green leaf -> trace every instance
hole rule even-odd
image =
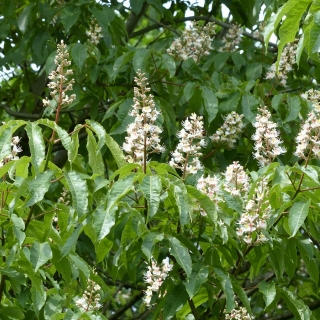
[[[21,309],[17,307],[14,307],[9,306],[5,307],[0,307],[0,315],[2,314],[14,319],[25,319],[25,315]]]
[[[281,295],[294,315],[295,319],[308,320],[312,319],[312,313],[307,305],[301,300],[297,298],[297,296],[286,288],[286,287],[282,287],[284,288],[280,289]]]
[[[136,73],[139,70],[141,70],[141,72],[145,72],[150,58],[151,53],[149,49],[144,48],[136,50],[135,55],[134,53],[132,64],[133,62],[133,67]]]
[[[288,122],[297,119],[300,113],[301,107],[301,105],[299,97],[290,95],[287,96],[287,101],[289,109],[288,111],[285,119],[284,122]]]
[[[132,59],[134,55],[134,51],[130,51],[125,53],[124,54],[117,58],[113,65],[113,69],[112,80],[115,80],[118,76],[119,72],[120,72],[122,67],[129,62],[133,60]]]
[[[195,88],[197,84],[198,83],[192,82],[187,82],[187,83],[184,88],[183,91],[184,95],[183,96],[186,101],[188,101],[193,95]]]
[[[259,290],[263,295],[263,296],[265,303],[265,309],[273,302],[276,296],[276,289],[275,284],[274,282],[270,283],[267,283],[265,280],[258,285]]]
[[[1,132],[0,137],[0,158],[1,160],[5,157],[11,154],[11,144],[12,138],[11,129],[12,128],[8,127]]]
[[[33,284],[33,285],[30,290],[31,292],[32,306],[37,315],[45,303],[46,301],[46,293],[44,290],[43,285],[37,286],[34,285],[34,281]]]
[[[187,302],[188,296],[187,292],[182,284],[179,284],[172,289],[166,294],[165,301],[163,309],[163,316],[164,320],[170,319],[173,318],[177,311],[182,308],[185,303]]]
[[[232,282],[233,288],[235,293],[240,299],[244,306],[247,310],[249,313],[253,313],[252,312],[249,299],[244,289],[239,285],[233,281]]]
[[[86,278],[89,278],[90,276],[90,270],[87,264],[82,258],[75,254],[71,254],[70,252],[69,257],[79,270],[83,273]]]
[[[134,0],[130,0],[130,7],[131,7],[133,12],[137,15],[139,14],[142,8],[145,1],[144,0],[138,1]]]
[[[231,57],[238,71],[240,71],[241,67],[246,65],[246,61],[245,59],[240,53],[236,52],[232,52],[231,55]]]
[[[170,236],[168,238],[170,242],[171,254],[175,257],[177,262],[184,270],[186,272],[187,278],[189,278],[191,274],[192,267],[192,263],[190,255],[186,247],[184,247],[178,239]]]
[[[295,202],[291,208],[289,212],[289,226],[291,233],[291,237],[295,236],[299,229],[303,224],[308,214],[309,210],[310,203],[310,199],[306,202]]]
[[[34,4],[32,4],[30,5],[25,7],[21,14],[17,20],[17,23],[18,27],[22,33],[25,33],[27,29],[29,24],[32,17],[32,9],[34,8]]]
[[[199,263],[200,264],[194,264],[192,267],[192,272],[187,282],[184,282],[187,292],[190,298],[191,299],[198,292],[202,285],[202,284],[206,282],[208,276],[209,270],[208,266],[205,266]]]
[[[35,179],[31,180],[28,181],[28,188],[30,193],[27,197],[26,202],[23,207],[27,207],[31,206],[40,201],[43,200],[45,194],[48,190],[51,184],[51,179],[54,173],[50,170],[48,170],[44,172],[39,174]]]
[[[112,248],[113,244],[113,241],[111,241],[106,238],[100,240],[95,243],[96,261],[96,263],[103,261],[103,260]]]
[[[30,250],[30,261],[32,265],[35,272],[50,259],[52,258],[52,252],[50,246],[47,242],[42,243],[36,242],[34,242]]]
[[[89,6],[89,10],[94,16],[97,20],[102,29],[104,34],[106,35],[110,32],[108,32],[109,23],[113,21],[115,17],[115,12],[111,9],[105,6],[102,6],[102,10],[100,10],[95,6]]]
[[[211,222],[213,222],[217,220],[217,212],[216,208],[214,204],[208,196],[204,194],[200,191],[194,187],[187,185],[186,186],[186,187],[188,194],[189,195],[196,199],[199,203],[200,205],[208,215],[208,216],[211,220]]]
[[[61,21],[67,33],[68,33],[70,29],[77,21],[79,17],[81,11],[79,7],[80,6],[67,6],[62,10],[61,17]]]
[[[24,222],[22,218],[13,213],[11,216],[11,219],[14,225],[13,231],[18,240],[20,246],[22,245],[25,239],[26,235],[24,231],[25,227],[25,226]]]
[[[257,62],[252,62],[254,63],[249,64],[246,71],[246,76],[248,80],[255,80],[261,77],[262,71],[262,66],[261,64]]]
[[[77,43],[72,47],[71,53],[72,57],[72,58],[79,70],[82,70],[83,65],[88,55],[87,54],[87,47],[85,44]]]
[[[216,273],[217,278],[219,281],[222,289],[226,296],[226,312],[230,312],[231,310],[235,308],[235,305],[233,288],[229,275],[226,274],[221,270],[217,268],[214,268],[214,272]]]
[[[258,108],[261,103],[261,101],[258,101],[258,99],[249,93],[245,93],[242,97],[242,103],[241,101],[242,107],[242,112],[245,118],[252,122],[254,121],[257,113]]]
[[[213,59],[214,63],[215,71],[220,71],[223,67],[229,58],[230,57],[230,53],[228,52],[221,52],[216,54],[215,54]]]
[[[215,118],[218,112],[218,100],[215,94],[212,89],[207,87],[201,86],[202,94],[203,99],[205,108],[207,115],[207,121],[209,125]]]
[[[203,80],[204,75],[202,71],[192,58],[186,59],[188,60],[183,61],[182,66],[183,70],[184,70],[191,75],[190,76],[194,78],[194,79]]]
[[[44,144],[42,131],[38,124],[34,122],[29,122],[26,127],[25,129],[27,133],[29,140],[29,145],[31,156],[31,162],[35,170],[36,175],[40,174],[39,173],[40,167],[45,157],[45,146]]]
[[[79,236],[82,231],[83,227],[81,224],[77,226],[77,227],[73,232],[72,234],[67,240],[61,249],[61,255],[60,260],[66,256],[75,246],[77,242]]]
[[[233,111],[236,111],[240,97],[241,97],[240,92],[235,92],[231,94],[229,94],[227,99],[223,99],[220,103],[219,106],[219,110],[224,114],[229,113]]]
[[[125,165],[127,164],[123,153],[119,146],[112,137],[108,134],[106,134],[105,138],[106,144],[115,160],[117,164],[118,168],[120,168]]]
[[[237,196],[234,196],[226,192],[224,192],[224,198],[228,207],[234,210],[240,214],[242,213],[243,209],[243,205],[241,197]]]
[[[98,146],[96,141],[91,130],[87,128],[88,137],[87,142],[87,146],[89,162],[89,166],[91,167],[92,171],[94,174],[98,174],[102,176],[104,175],[105,170],[103,162],[101,153],[98,149]]]
[[[68,185],[68,188],[71,193],[72,197],[73,205],[79,217],[86,213],[88,204],[88,193],[86,181],[82,179],[79,173],[74,171],[68,171],[70,172],[65,172],[65,178]]]
[[[140,188],[142,192],[148,203],[148,214],[149,218],[151,218],[156,214],[159,207],[160,199],[160,194],[162,190],[162,186],[160,178],[157,176],[153,175],[151,176],[147,176],[145,177],[140,185]]]
[[[149,233],[145,238],[141,246],[142,251],[146,256],[148,260],[149,261],[150,261],[153,255],[154,248],[155,244],[163,239],[163,235],[155,232],[151,232],[153,233]]]
[[[176,64],[172,56],[169,55],[165,53],[166,54],[162,54],[162,59],[163,67],[168,70],[169,70],[169,74],[171,78],[172,77],[175,75],[176,71]]]
[[[104,206],[99,206],[93,213],[93,227],[95,228],[97,240],[103,239],[109,232],[111,228],[115,223],[115,213],[118,208],[118,203],[121,198],[127,193],[132,190],[132,186],[134,177],[134,175],[131,175],[120,181],[115,182],[108,192],[106,198],[106,209],[104,209]]]

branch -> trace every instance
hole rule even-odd
[[[191,17],[187,17],[176,19],[175,18],[174,23],[180,23],[188,21],[202,21],[213,22],[220,26],[224,28],[230,29],[234,26],[233,25],[223,22],[217,19],[212,17],[202,16],[189,16]],[[152,25],[135,32],[132,32],[128,37],[133,38],[155,29],[157,29],[160,25],[169,29],[171,28],[167,25],[169,25],[173,24],[170,22],[166,22],[162,23],[158,22],[156,24]],[[243,35],[256,41],[263,42],[263,40],[252,35],[251,33],[245,31],[244,30]],[[269,47],[269,51],[277,51],[277,44],[270,42],[268,44],[270,48]]]
[[[148,6],[148,4],[149,3],[145,2],[139,14],[137,15],[131,10],[130,16],[129,17],[126,23],[126,29],[129,39],[132,37],[133,31],[137,25],[139,21],[144,14],[147,10]]]
[[[13,116],[17,118],[28,119],[36,119],[36,120],[41,118],[41,115],[39,114],[33,114],[23,113],[15,111],[14,111],[7,106],[3,105],[0,105],[0,108],[4,109],[8,114]]]
[[[120,316],[128,309],[132,306],[143,297],[144,293],[145,292],[141,292],[135,296],[124,305],[116,311],[110,316],[109,316],[108,320],[119,319],[119,315]]]

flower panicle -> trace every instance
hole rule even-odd
[[[145,296],[143,299],[144,303],[149,307],[152,299],[153,292],[158,292],[165,279],[167,278],[169,272],[172,270],[173,266],[169,261],[169,260],[168,256],[167,258],[163,259],[161,266],[158,266],[155,260],[152,257],[152,261],[151,266],[146,267],[149,269],[145,272],[144,276],[144,280],[148,285],[148,286],[145,292]]]
[[[95,18],[94,17],[91,21],[89,28],[89,30],[86,30],[86,34],[88,38],[88,42],[93,45],[98,45],[100,40],[103,36],[102,33],[102,29]]]
[[[240,136],[243,130],[244,126],[242,120],[244,116],[237,113],[233,111],[233,112],[229,113],[224,119],[224,123],[223,124],[213,135],[209,137],[212,141],[214,144],[218,145],[223,146],[228,149],[231,149],[235,147],[235,144],[237,140]]]
[[[210,54],[210,50],[212,50],[211,43],[215,34],[215,24],[211,22],[203,26],[199,25],[200,24],[194,20],[190,29],[185,29],[180,37],[174,40],[169,49],[167,49],[167,53],[172,56],[176,59],[185,60],[192,58],[195,62],[199,62],[201,58]]]
[[[225,318],[227,320],[253,320],[254,318],[255,317],[251,316],[250,315],[245,307],[239,307],[237,302],[235,300],[235,304],[236,306],[234,309],[227,313],[226,309],[224,310]]]
[[[276,63],[273,63],[270,67],[266,75],[266,79],[276,79],[279,81],[279,85],[284,86],[286,86],[288,77],[288,73],[293,70],[293,64],[297,63],[296,62],[296,56],[297,44],[295,43],[288,43],[282,52],[278,67],[278,70],[276,70]]]
[[[190,117],[185,120],[182,124],[183,128],[178,132],[177,137],[179,138],[179,142],[175,150],[171,154],[172,157],[169,163],[172,167],[180,169],[183,171],[183,176],[190,174],[194,174],[203,168],[199,158],[203,155],[199,150],[206,145],[205,138],[204,140],[203,118],[202,116],[198,116],[193,112]]]
[[[258,108],[260,113],[256,116],[255,123],[254,121],[253,125],[256,129],[255,133],[253,134],[252,139],[255,143],[253,156],[258,162],[261,167],[267,166],[268,164],[272,163],[275,158],[280,155],[285,153],[286,149],[282,145],[283,141],[279,139],[280,134],[277,128],[277,124],[270,120],[271,118],[271,113],[267,109],[267,107]]]
[[[271,207],[268,199],[270,191],[268,185],[268,180],[265,176],[257,182],[255,188],[255,192],[250,199],[246,202],[245,209],[240,218],[239,223],[239,228],[237,228],[236,232],[240,239],[250,245],[256,245],[268,241],[264,233],[268,232],[267,231],[267,221],[271,214]],[[253,236],[256,235],[256,238]]]
[[[51,80],[48,85],[51,91],[50,92],[51,97],[56,101],[61,108],[67,107],[69,105],[76,99],[76,94],[71,94],[70,96],[65,92],[73,90],[74,79],[68,80],[68,76],[73,75],[73,70],[67,68],[71,65],[71,61],[68,60],[69,56],[66,45],[62,39],[61,43],[57,45],[57,53],[55,57],[54,61],[56,65],[56,70],[52,71],[48,77]],[[50,102],[48,98],[44,98],[43,101],[44,106],[49,106]]]
[[[236,23],[229,29],[227,33],[222,40],[223,44],[224,45],[220,48],[219,49],[220,52],[233,52],[237,51],[240,43],[243,32],[239,24]]]
[[[127,162],[143,164],[148,154],[155,153],[161,153],[165,151],[165,148],[161,145],[160,136],[162,132],[162,128],[155,123],[161,113],[156,109],[152,94],[149,94],[150,91],[145,74],[138,70],[137,75],[134,79],[137,86],[134,89],[134,95],[132,109],[129,114],[130,116],[134,117],[134,121],[127,127],[127,136],[123,144],[122,148],[127,154],[126,158]]]

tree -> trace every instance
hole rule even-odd
[[[320,181],[319,156],[320,112],[318,84],[319,63],[318,18],[319,10],[317,1],[207,1],[201,6],[194,1],[143,0],[139,1],[17,1],[4,0],[0,6],[1,84],[0,169],[1,208],[0,319],[253,319],[315,319],[319,317],[319,265],[320,233],[318,222]],[[278,44],[270,42],[272,32],[279,38]],[[222,4],[230,11],[226,18]]]

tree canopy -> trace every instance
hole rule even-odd
[[[0,113],[2,121],[0,133],[0,319],[149,319],[203,320],[208,319],[320,319],[319,270],[320,230],[318,216],[320,209],[320,124],[319,59],[320,5],[318,0],[233,0],[201,1],[134,0],[126,1],[2,0],[0,4]]]

